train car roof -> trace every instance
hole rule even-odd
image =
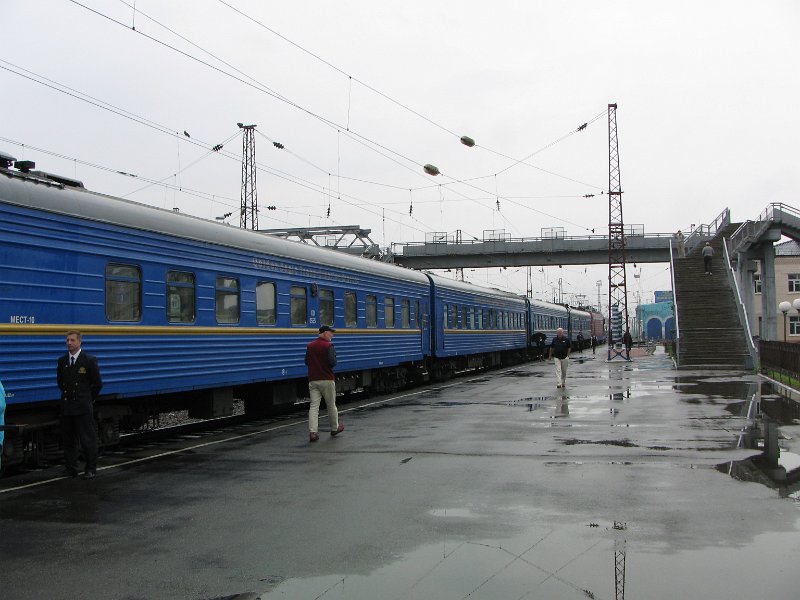
[[[544,301],[531,299],[529,300],[531,308],[535,310],[537,308],[552,310],[562,311],[567,314],[567,308],[562,305],[548,302]]]
[[[519,302],[521,304],[525,303],[525,298],[513,293],[493,288],[486,288],[471,283],[448,279],[438,275],[427,273],[436,287],[446,289],[473,294],[479,294],[485,297],[491,297],[502,300]]]
[[[55,179],[47,177],[40,173],[27,174],[0,167],[0,202],[80,218],[213,244],[248,250],[289,259],[298,259],[322,265],[429,285],[426,275],[418,271],[347,254],[336,250],[313,246],[223,224],[86,190],[81,186],[67,186]]]

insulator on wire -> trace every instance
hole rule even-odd
[[[278,142],[273,142],[273,146],[278,149],[284,149],[284,145],[282,143]]]
[[[439,175],[440,173],[439,169],[435,166],[431,164],[425,164],[423,168],[426,173],[433,176]]]
[[[468,147],[474,147],[475,143],[474,139],[468,136],[461,136],[460,140],[462,144]]]

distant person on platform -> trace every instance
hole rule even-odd
[[[705,273],[711,275],[712,275],[711,267],[712,259],[714,255],[714,248],[707,241],[702,250],[702,254],[704,263]]]
[[[564,388],[567,374],[568,362],[568,358],[570,351],[570,341],[565,337],[563,328],[558,328],[556,334],[551,343],[550,347],[549,358],[554,359],[557,383],[557,388]]]
[[[318,442],[318,420],[321,401],[324,397],[327,410],[331,436],[336,436],[344,430],[344,425],[338,421],[338,413],[335,402],[336,396],[335,376],[333,370],[337,363],[335,347],[331,342],[335,330],[325,324],[319,328],[318,338],[307,345],[305,360],[308,369],[309,391],[311,399],[309,413],[309,442]]]
[[[96,475],[97,447],[97,435],[93,411],[93,406],[102,387],[102,381],[97,360],[95,357],[81,350],[82,336],[79,331],[71,330],[66,335],[67,352],[57,360],[57,383],[61,391],[60,418],[65,461],[64,476],[76,477],[78,473],[78,444],[82,452],[85,462],[84,479],[93,479]]]
[[[630,353],[632,346],[633,341],[630,332],[626,329],[625,333],[623,335],[623,343],[625,347],[628,354],[630,354]]]
[[[579,332],[576,337],[576,339],[578,346],[579,352],[581,352],[581,354],[583,350],[584,338],[582,332]]]
[[[678,230],[676,235],[677,245],[677,250],[678,258],[683,258],[686,256],[685,245],[685,239],[684,235],[681,230]]]
[[[596,335],[593,334],[591,337],[591,347],[594,355],[596,353],[597,339]]]

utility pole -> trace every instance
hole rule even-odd
[[[609,157],[609,243],[608,247],[609,265],[609,300],[608,304],[609,316],[608,324],[609,328],[608,361],[618,357],[630,360],[628,352],[622,343],[623,325],[628,323],[625,244],[625,237],[622,206],[622,191],[621,187],[616,118],[617,104],[608,104]]]
[[[238,123],[239,128],[243,130],[242,186],[241,193],[240,228],[258,230],[258,210],[256,180],[254,131],[256,125],[245,125]]]

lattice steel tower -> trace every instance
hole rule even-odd
[[[622,342],[623,333],[627,330],[628,320],[625,248],[625,240],[617,133],[616,104],[608,104],[609,157],[609,243],[608,247],[609,277],[608,361],[618,357],[630,360],[628,352]]]
[[[241,194],[240,228],[258,230],[258,210],[256,180],[255,148],[254,133],[255,125],[244,125],[238,122],[238,126],[243,130],[242,186]]]

